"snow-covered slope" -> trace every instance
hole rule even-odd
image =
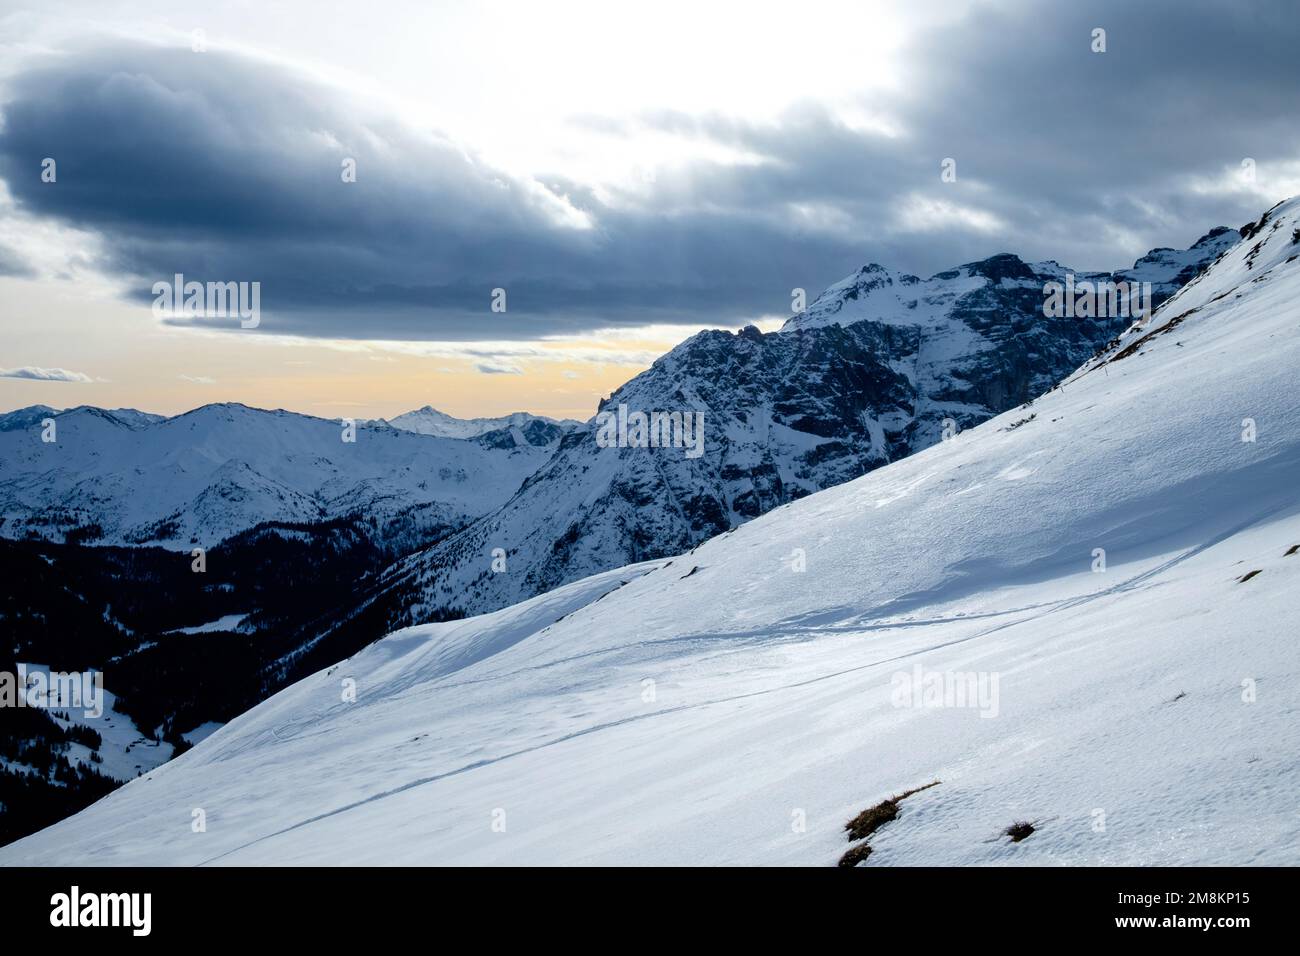
[[[604,410],[703,414],[703,454],[598,446],[596,422],[565,436],[556,455],[497,510],[391,569],[386,586],[408,604],[411,624],[447,615],[494,610],[598,571],[679,552],[794,499],[841,483],[936,443],[947,429],[970,427],[1043,393],[1130,324],[1130,317],[1082,318],[1044,316],[1044,284],[1065,281],[1068,270],[1055,263],[1030,264],[1005,253],[922,280],[871,265],[828,289],[778,333],[705,331],[682,343],[601,403]],[[1148,281],[1156,305],[1240,239],[1237,230],[1215,229],[1186,251],[1156,250],[1124,273],[1078,275],[1077,280]],[[506,572],[492,568],[496,548],[506,553]]]
[[[356,425],[355,441],[346,441],[342,423],[283,411],[267,411],[236,404],[209,405],[171,418],[83,407],[56,414],[43,406],[9,413],[0,422],[0,534],[13,539],[33,535],[58,540],[72,533],[95,543],[156,544],[187,549],[193,544],[210,545],[263,522],[312,522],[363,512],[378,519],[419,508],[425,524],[457,526],[500,505],[551,455],[551,449],[529,443],[470,441],[423,436],[384,425]],[[44,442],[42,420],[54,418],[56,441]]]
[[[1059,389],[907,459],[768,513],[677,558],[605,572],[485,617],[403,630],[267,700],[187,752],[74,817],[0,851],[3,864],[750,863],[834,864],[849,846],[843,827],[854,814],[892,795],[935,781],[871,837],[869,865],[897,863],[1226,864],[1300,862],[1300,668],[1293,609],[1300,582],[1300,415],[1295,371],[1300,363],[1300,201],[1282,205],[1204,276]],[[988,694],[976,707],[926,705],[900,690],[913,677],[968,677]],[[1035,832],[1015,844],[1003,832],[1022,820]],[[192,831],[196,809],[206,813],[206,833]]]

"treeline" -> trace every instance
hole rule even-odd
[[[203,573],[193,571],[190,551],[0,540],[0,572],[7,585],[0,595],[0,668],[13,671],[18,660],[64,671],[102,670],[116,709],[130,717],[144,736],[172,744],[177,754],[189,747],[180,735],[208,721],[227,722],[286,685],[350,655],[405,622],[406,598],[375,588],[377,575],[394,561],[451,530],[418,508],[379,527],[371,518],[355,517],[311,525],[272,524],[247,531],[205,552]],[[0,756],[26,769],[7,769],[0,780],[0,844],[45,826],[108,792],[115,783],[92,770],[73,770],[63,757],[72,740],[98,752],[99,741],[62,728],[39,710],[22,709],[13,721],[0,712]],[[246,616],[238,632],[166,633],[234,615]],[[442,617],[460,617],[453,608]]]
[[[70,765],[66,757],[74,742],[91,750],[90,762],[97,762],[97,752],[102,743],[100,735],[92,729],[81,725],[63,726],[42,708],[0,707],[0,811],[0,845],[52,823],[88,805],[114,789],[119,784],[92,767]],[[60,712],[56,715],[67,719],[68,714]]]

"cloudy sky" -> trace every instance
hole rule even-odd
[[[1290,2],[853,2],[463,3],[43,2],[0,14],[0,406],[94,404],[170,412],[225,399],[327,415],[389,415],[427,403],[464,416],[520,410],[587,418],[597,399],[698,327],[778,326],[796,287],[815,292],[871,260],[924,275],[1006,250],[1083,269],[1121,268],[1153,246],[1186,246],[1217,224],[1237,226],[1300,189],[1300,14]],[[228,319],[155,315],[151,287],[177,273],[196,281],[259,281],[262,322],[253,330]],[[493,289],[505,289],[505,311],[493,311]],[[955,182],[940,177],[945,159],[955,160]]]

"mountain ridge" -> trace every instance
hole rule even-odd
[[[364,510],[389,519],[415,508],[432,527],[455,526],[477,516],[508,496],[549,454],[550,439],[494,441],[492,431],[470,441],[421,435],[378,423],[357,422],[349,429],[342,422],[280,409],[265,410],[228,402],[208,404],[171,417],[141,420],[83,405],[56,414],[30,407],[0,417],[0,534],[12,538],[35,537],[58,541],[74,533],[83,541],[113,544],[159,544],[174,548],[209,546],[265,522],[327,521]],[[199,506],[205,497],[246,505],[243,517]],[[49,415],[55,422],[54,442],[43,441],[41,420]]]
[[[777,332],[704,330],[684,341],[599,403],[598,413],[611,410],[703,412],[708,423],[705,453],[697,461],[663,449],[599,448],[590,426],[566,434],[554,455],[500,508],[389,569],[381,583],[406,609],[393,625],[497,609],[603,569],[676,554],[774,508],[895,461],[1039,395],[1079,367],[1132,322],[1128,315],[1086,320],[1043,315],[1045,283],[1064,281],[1069,270],[1057,264],[1031,264],[1012,254],[1001,254],[938,273],[928,281],[870,264],[831,286]],[[1219,226],[1186,251],[1153,250],[1124,272],[1078,274],[1079,281],[1149,281],[1155,307],[1241,240],[1238,232]]]

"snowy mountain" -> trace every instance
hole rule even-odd
[[[456,527],[501,505],[552,453],[547,443],[518,442],[490,432],[473,441],[420,435],[383,425],[357,424],[353,441],[340,422],[282,411],[267,411],[236,404],[217,404],[169,418],[127,410],[110,412],[86,406],[58,413],[41,405],[0,416],[0,535],[115,544],[159,544],[174,548],[210,545],[265,522],[318,522],[362,512],[378,524],[418,514],[420,524],[433,528]],[[46,441],[42,422],[54,419],[53,441]]]
[[[697,458],[678,450],[600,447],[594,422],[565,436],[558,452],[499,509],[390,570],[387,585],[409,609],[400,624],[497,609],[607,568],[672,555],[790,501],[854,478],[934,444],[945,432],[972,426],[1043,393],[1131,323],[1131,317],[1045,317],[1044,284],[1066,281],[1070,271],[1054,262],[1031,264],[1006,253],[943,272],[926,280],[870,265],[829,288],[778,333],[705,331],[683,343],[601,403],[601,410],[704,414],[704,449]],[[1241,238],[1237,231],[1219,228],[1185,251],[1155,250],[1121,273],[1075,275],[1077,281],[1148,282],[1156,306]],[[493,557],[496,548],[505,553],[505,571]]]
[[[1152,285],[1153,306],[1158,306],[1240,240],[1239,231],[1218,226],[1185,250],[1156,248],[1135,262],[1134,266],[1111,274],[1075,272],[1054,261],[1027,264],[1009,253],[935,274],[926,280],[873,263],[828,288],[806,310],[787,321],[786,328],[809,329],[869,320],[897,326],[920,327],[943,342],[958,338],[954,351],[961,353],[971,326],[979,330],[979,313],[1009,312],[1021,318],[1041,314],[1045,282],[1064,282],[1067,275],[1074,275],[1076,281],[1146,282]]]
[[[1300,586],[1300,406],[1294,397],[1300,330],[1300,200],[1276,206],[1214,266],[1046,395],[870,474],[777,508],[680,556],[601,573],[484,617],[405,629],[275,695],[174,760],[51,828],[0,850],[0,864],[835,864],[847,850],[873,864],[1297,864],[1300,854],[1294,795],[1300,787],[1300,664],[1295,653],[1294,596]],[[845,824],[894,795],[898,816],[851,839]],[[194,811],[203,810],[206,831],[193,832]]]
[[[66,413],[80,411],[92,411],[104,414],[129,427],[139,427],[164,420],[164,416],[128,408],[108,410],[82,406],[61,411],[44,405],[35,405],[0,414],[0,432],[31,428],[35,427],[39,430],[40,424],[44,419]]]
[[[426,435],[447,438],[472,439],[494,432],[507,432],[517,444],[548,445],[581,423],[571,420],[558,420],[523,412],[492,418],[459,419],[427,406],[399,415],[387,421],[393,427]]]

